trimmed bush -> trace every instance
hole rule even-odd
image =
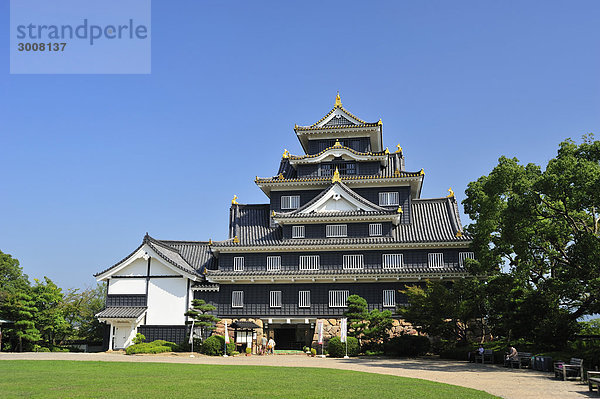
[[[410,335],[400,335],[389,340],[384,346],[384,351],[386,355],[393,356],[412,356],[425,355],[429,350],[431,345],[429,340],[426,336]]]
[[[346,343],[342,342],[339,337],[332,337],[328,342],[327,349],[331,357],[341,357],[345,356],[346,352]],[[347,337],[348,351],[348,356],[357,356],[360,348],[358,343],[358,339],[354,337]]]
[[[133,344],[138,344],[143,343],[146,339],[146,338],[143,334],[139,333],[138,332],[133,340],[132,339]]]
[[[126,348],[126,354],[128,355],[139,354],[143,353],[152,354],[168,352],[179,351],[179,346],[172,342],[161,340],[156,340],[149,343],[141,343],[132,345]]]
[[[201,353],[211,356],[219,356],[223,355],[223,351],[225,343],[224,337],[219,335],[213,335],[204,340],[202,346]],[[230,356],[235,349],[235,344],[231,343],[227,345],[227,354]]]

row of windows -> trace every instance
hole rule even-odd
[[[404,267],[403,254],[382,254],[382,269],[396,269]],[[320,266],[320,255],[299,255],[299,270],[319,270]],[[351,255],[343,255],[343,268],[349,270],[364,269],[364,256],[361,254],[353,254]],[[439,268],[444,267],[444,262],[443,253],[428,253],[428,266],[431,268]],[[277,271],[281,270],[281,256],[267,256],[267,271]],[[244,257],[234,257],[233,261],[234,271],[244,271]],[[463,268],[465,258],[474,259],[474,252],[459,252],[459,266]]]
[[[328,307],[346,307],[349,294],[349,290],[330,290]],[[382,303],[383,307],[396,307],[395,290],[382,290]],[[269,304],[271,308],[282,308],[282,291],[269,291]],[[310,295],[310,290],[299,291],[298,296],[298,307],[303,308],[308,308],[311,306]],[[232,307],[236,308],[240,308],[244,306],[244,291],[232,291]]]
[[[379,192],[379,206],[399,206],[399,192]],[[292,195],[286,196],[282,196],[280,201],[281,209],[296,209],[300,207],[300,195]],[[346,174],[352,174],[355,172],[349,173],[345,168]],[[333,172],[329,173],[332,174]]]
[[[338,224],[336,225],[326,225],[326,237],[330,238],[341,237],[347,237],[347,224]],[[373,223],[369,225],[369,236],[382,236],[383,228],[381,223]],[[305,226],[292,226],[292,238],[305,238]]]

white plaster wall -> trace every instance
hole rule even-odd
[[[180,275],[180,274],[173,271],[173,269],[163,265],[163,264],[159,263],[159,261],[155,259],[151,259],[150,275]]]
[[[114,295],[115,294],[146,294],[146,282],[145,278],[131,278],[119,279],[111,278],[109,281],[108,294]]]
[[[147,260],[143,259],[144,258],[140,258],[135,260],[130,264],[117,272],[115,275],[126,276],[145,276],[147,272]]]
[[[184,324],[185,320],[187,283],[187,279],[183,278],[151,278],[148,293],[148,308],[146,320],[146,324],[151,325],[179,325]]]

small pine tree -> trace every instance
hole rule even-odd
[[[14,327],[11,329],[18,341],[18,348],[19,352],[22,352],[24,347],[27,349],[31,348],[34,343],[40,340],[40,332],[35,328],[34,317],[37,312],[33,298],[28,294],[24,292],[17,292],[17,293],[9,297],[6,307],[8,311],[7,314],[14,322]]]
[[[194,299],[192,302],[192,307],[183,315],[190,317],[195,320],[195,325],[201,328],[203,338],[207,332],[215,329],[215,324],[221,320],[209,312],[216,310],[216,307],[212,305],[207,303],[201,299]]]
[[[344,316],[348,318],[349,322],[348,327],[348,335],[360,339],[364,334],[364,332],[368,325],[367,321],[368,317],[367,307],[367,303],[365,299],[357,295],[350,295],[347,299],[347,309],[344,313]]]

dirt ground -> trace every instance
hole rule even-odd
[[[540,398],[575,398],[598,397],[598,392],[588,392],[587,384],[583,384],[579,381],[561,381],[553,379],[553,374],[528,370],[507,369],[493,365],[485,365],[443,360],[423,359],[354,358],[350,359],[314,358],[302,355],[251,356],[221,357],[210,357],[196,354],[192,359],[189,353],[126,356],[121,352],[113,353],[0,353],[0,360],[14,360],[18,359],[37,360],[117,361],[130,362],[161,362],[198,364],[279,366],[284,367],[310,367],[331,368],[385,374],[422,379],[479,389],[507,399]]]

